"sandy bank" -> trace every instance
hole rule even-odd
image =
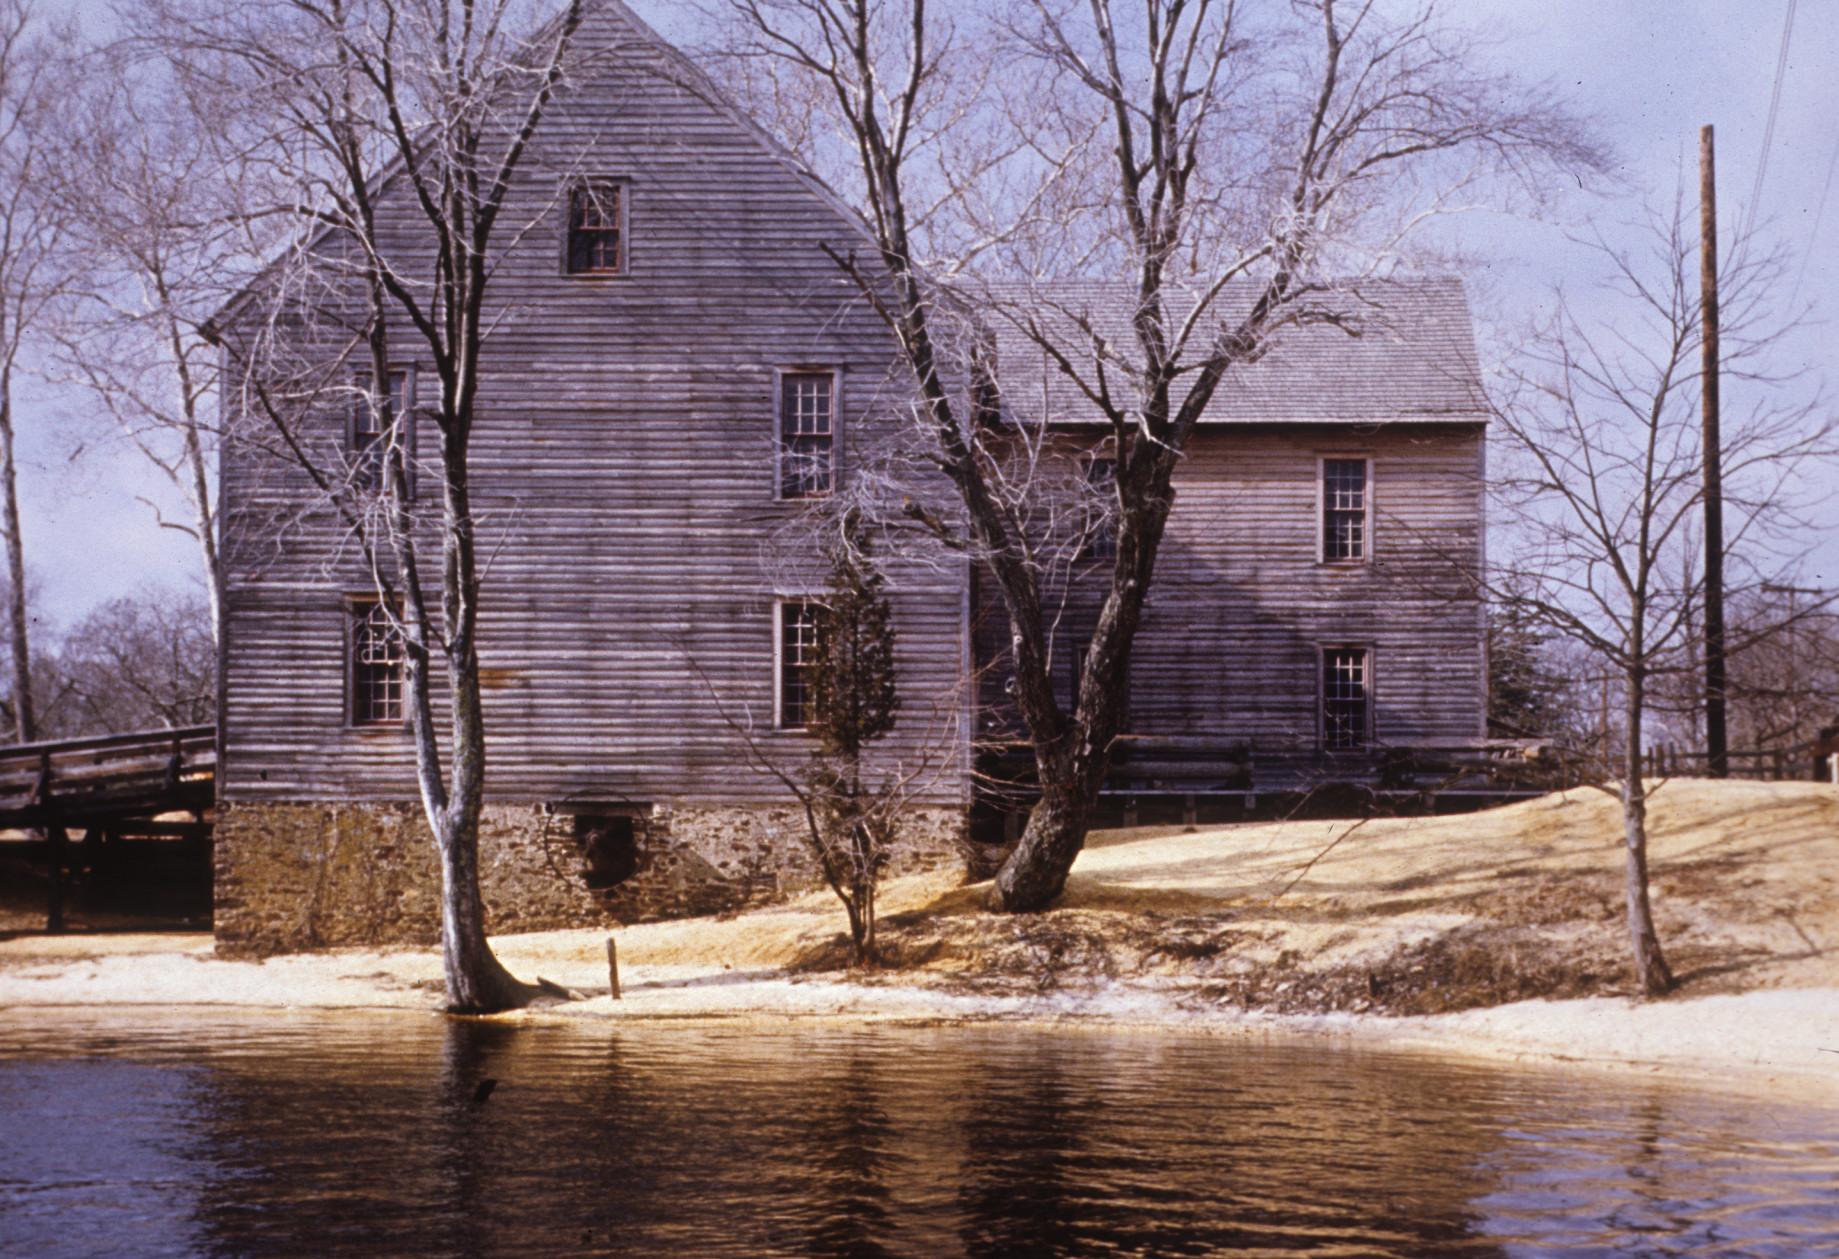
[[[1614,801],[1581,791],[1460,818],[1295,823],[1100,834],[1080,860],[1061,906],[1024,919],[987,912],[981,890],[940,875],[892,883],[882,902],[890,970],[854,978],[837,970],[840,912],[825,894],[745,915],[619,929],[624,1000],[607,999],[604,932],[557,932],[501,937],[494,943],[513,970],[589,993],[589,999],[520,1016],[598,1020],[779,1017],[872,1020],[1084,1020],[1230,1031],[1276,1029],[1532,1062],[1602,1065],[1839,1097],[1839,835],[1839,793],[1821,785],[1674,782],[1661,785],[1654,809],[1653,863],[1659,929],[1683,985],[1676,998],[1652,1004],[1628,1000],[1620,923],[1620,851]],[[0,940],[0,1007],[181,1005],[432,1010],[440,1003],[439,959],[428,950],[346,950],[253,962],[216,959],[207,936],[103,936]]]
[[[1409,1050],[1476,1055],[1505,1061],[1629,1069],[1702,1084],[1726,1085],[1839,1106],[1839,989],[1788,989],[1639,1003],[1616,998],[1526,1002],[1443,1015],[1396,1017],[1370,1013],[1279,1014],[1218,1007],[1194,984],[1155,978],[1066,986],[1035,993],[972,992],[925,974],[858,982],[836,974],[790,975],[773,968],[738,969],[692,965],[624,965],[620,1002],[605,996],[604,936],[559,932],[499,938],[498,949],[513,969],[554,979],[588,994],[587,999],[508,1017],[593,1023],[639,1023],[693,1019],[772,1019],[880,1022],[976,1022],[989,1020],[1171,1027],[1189,1031],[1298,1034]],[[217,960],[206,936],[19,939],[0,943],[0,1007],[220,1007],[433,1012],[440,1003],[440,959],[426,950],[346,950],[257,961]]]

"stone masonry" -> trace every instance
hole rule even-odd
[[[631,819],[629,849],[613,886],[589,887],[607,879],[586,848],[578,819],[532,806],[492,805],[481,818],[480,875],[489,931],[495,934],[575,927],[593,927],[733,911],[820,886],[819,874],[802,838],[803,816],[794,809],[658,807]],[[418,805],[304,802],[225,805],[215,825],[215,931],[218,951],[233,955],[260,955],[342,945],[423,944],[438,942],[440,878],[432,838]],[[964,817],[957,810],[914,809],[889,864],[890,876],[949,866],[963,859]]]

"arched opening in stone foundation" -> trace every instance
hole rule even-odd
[[[584,879],[589,890],[603,891],[616,887],[634,874],[638,865],[638,837],[634,817],[627,815],[577,815],[574,819],[574,836],[584,862]]]

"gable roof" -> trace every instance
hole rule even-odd
[[[658,56],[668,71],[659,75],[659,80],[686,91],[736,126],[837,216],[847,230],[857,234],[871,250],[876,246],[875,236],[858,211],[735,101],[702,67],[648,24],[622,0],[581,0],[580,20],[573,42],[576,47],[593,42],[588,32],[596,21],[609,21],[616,29]],[[278,266],[302,248],[309,253],[342,228],[322,223],[311,230],[304,243],[284,250],[266,262],[238,291],[224,301],[203,325],[212,340],[273,277]],[[405,160],[398,152],[369,176],[372,199],[384,198],[404,171]],[[529,38],[533,49],[554,36],[565,16],[560,9]],[[537,125],[540,133],[547,117]]]
[[[1361,280],[1326,296],[1320,305],[1343,323],[1314,322],[1284,328],[1261,359],[1229,369],[1201,419],[1204,424],[1268,422],[1485,422],[1488,414],[1468,307],[1459,278],[1445,277]],[[989,317],[1004,404],[1018,414],[1057,423],[1101,422],[1099,410],[1021,327],[1029,319],[1057,346],[1083,351],[1088,369],[1096,336],[1127,361],[1139,355],[1131,318],[1135,303],[1134,285],[1099,281],[1057,281],[1026,287],[1001,285],[990,292],[998,313]],[[1207,323],[1216,328],[1244,316],[1257,296],[1256,284],[1232,284],[1218,297]],[[1186,390],[1177,384],[1177,403]]]
[[[597,7],[605,9],[631,28],[634,34],[651,45],[677,73],[668,80],[691,93],[738,126],[830,208],[872,248],[878,248],[874,233],[858,211],[777,137],[769,131],[725,90],[701,65],[650,26],[622,0],[583,0],[584,11]]]

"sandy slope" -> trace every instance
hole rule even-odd
[[[1020,920],[983,910],[984,889],[937,876],[897,881],[883,898],[891,970],[854,981],[834,971],[841,914],[825,894],[741,916],[624,928],[617,932],[626,999],[593,998],[533,1016],[609,1018],[788,1015],[858,1018],[1091,1018],[1226,1028],[1283,1027],[1531,1059],[1633,1064],[1839,1093],[1839,813],[1839,791],[1818,784],[1661,783],[1653,806],[1656,915],[1682,991],[1665,1003],[1626,1000],[1620,913],[1619,813],[1610,798],[1578,791],[1466,817],[1246,825],[1186,833],[1144,830],[1096,835],[1055,912]],[[239,1005],[431,1008],[438,1002],[439,961],[429,952],[348,950],[246,963],[214,959],[206,936],[31,937],[0,941],[0,1005],[225,1003]],[[501,937],[497,947],[514,970],[605,994],[605,935],[596,931]]]

